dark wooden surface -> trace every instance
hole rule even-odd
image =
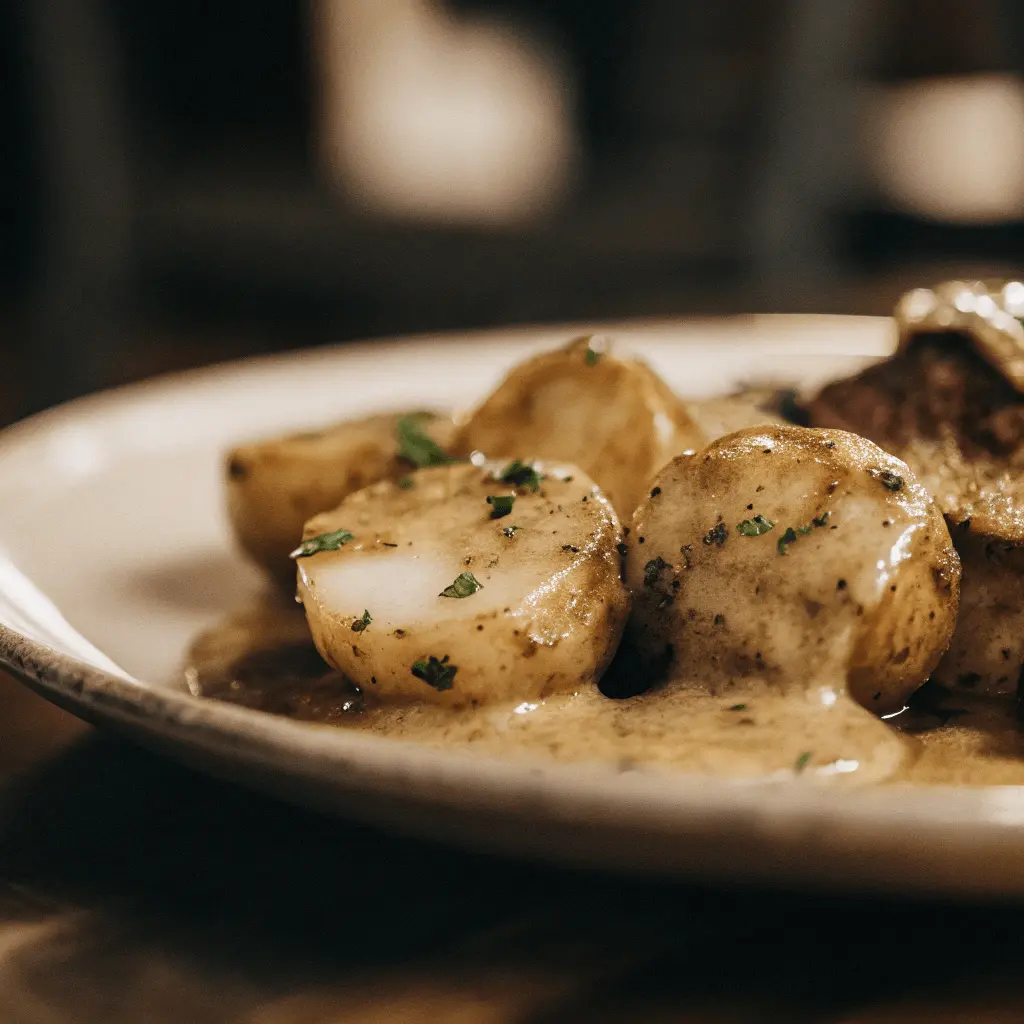
[[[8,1024],[140,1024],[237,1022],[247,1024],[582,1022],[973,1022],[1024,1022],[1024,978],[1022,971],[1024,909],[1018,906],[958,907],[647,882],[523,864],[410,842],[309,814],[213,781],[88,728],[0,674],[0,1020]]]

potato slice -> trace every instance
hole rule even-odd
[[[603,339],[583,337],[565,347],[538,355],[515,367],[493,393],[463,421],[456,438],[455,447],[465,455],[476,449],[494,458],[526,454],[532,457],[557,459],[573,463],[592,476],[623,518],[628,518],[649,489],[650,478],[673,456],[703,444],[706,440],[680,401],[657,375],[642,362],[614,358]]]
[[[648,662],[669,661],[672,674],[715,692],[726,692],[739,681],[752,680],[780,691],[816,691],[823,686],[839,697],[845,692],[877,714],[899,711],[932,671],[949,642],[955,624],[961,569],[942,516],[905,464],[864,439],[842,431],[780,426],[743,430],[721,438],[693,456],[677,458],[658,475],[652,495],[636,513],[628,558],[628,579],[637,596],[631,635]]]
[[[348,497],[336,510],[317,516],[306,526],[303,552],[334,547],[299,557],[299,591],[317,648],[326,660],[366,690],[368,699],[435,702],[454,706],[511,699],[529,701],[589,684],[602,673],[618,643],[628,610],[628,595],[621,577],[621,529],[614,511],[593,482],[576,467],[538,463],[533,467],[480,461],[417,472],[412,488],[403,489],[390,482],[374,485]]]
[[[345,496],[379,480],[400,478],[416,468],[411,461],[399,457],[398,424],[408,419],[442,447],[450,444],[453,426],[448,417],[417,413],[379,415],[334,425],[321,431],[302,433],[238,446],[230,452],[225,463],[229,517],[238,544],[251,559],[289,590],[295,585],[295,568],[288,556],[300,540],[305,522],[315,514],[335,507]]]

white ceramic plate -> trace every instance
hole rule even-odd
[[[655,778],[603,768],[481,758],[349,733],[340,728],[300,723],[188,695],[181,682],[181,660],[190,639],[260,587],[256,574],[232,550],[221,502],[219,467],[224,449],[239,440],[405,405],[461,406],[478,398],[510,365],[535,348],[550,346],[594,325],[393,340],[226,365],[91,397],[46,413],[0,433],[0,660],[47,698],[96,723],[112,726],[189,763],[293,800],[450,842],[615,868],[817,884],[973,893],[1024,893],[1024,790],[1013,787],[955,790],[896,787],[860,792],[830,792],[803,782],[739,785],[693,776]],[[892,349],[892,323],[867,317],[764,317],[597,326],[649,360],[681,394],[699,396],[758,381],[815,383],[857,367]]]

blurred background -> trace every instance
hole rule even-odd
[[[0,7],[0,421],[96,387],[245,354],[401,332],[581,318],[757,311],[888,312],[903,288],[957,274],[1014,273],[1024,237],[1024,5],[1017,0],[309,0],[178,0],[173,4],[77,0],[25,0]]]

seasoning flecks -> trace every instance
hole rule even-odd
[[[708,546],[714,545],[720,548],[725,544],[728,537],[728,532],[727,528],[723,522],[719,522],[706,533],[703,539],[703,543]]]

